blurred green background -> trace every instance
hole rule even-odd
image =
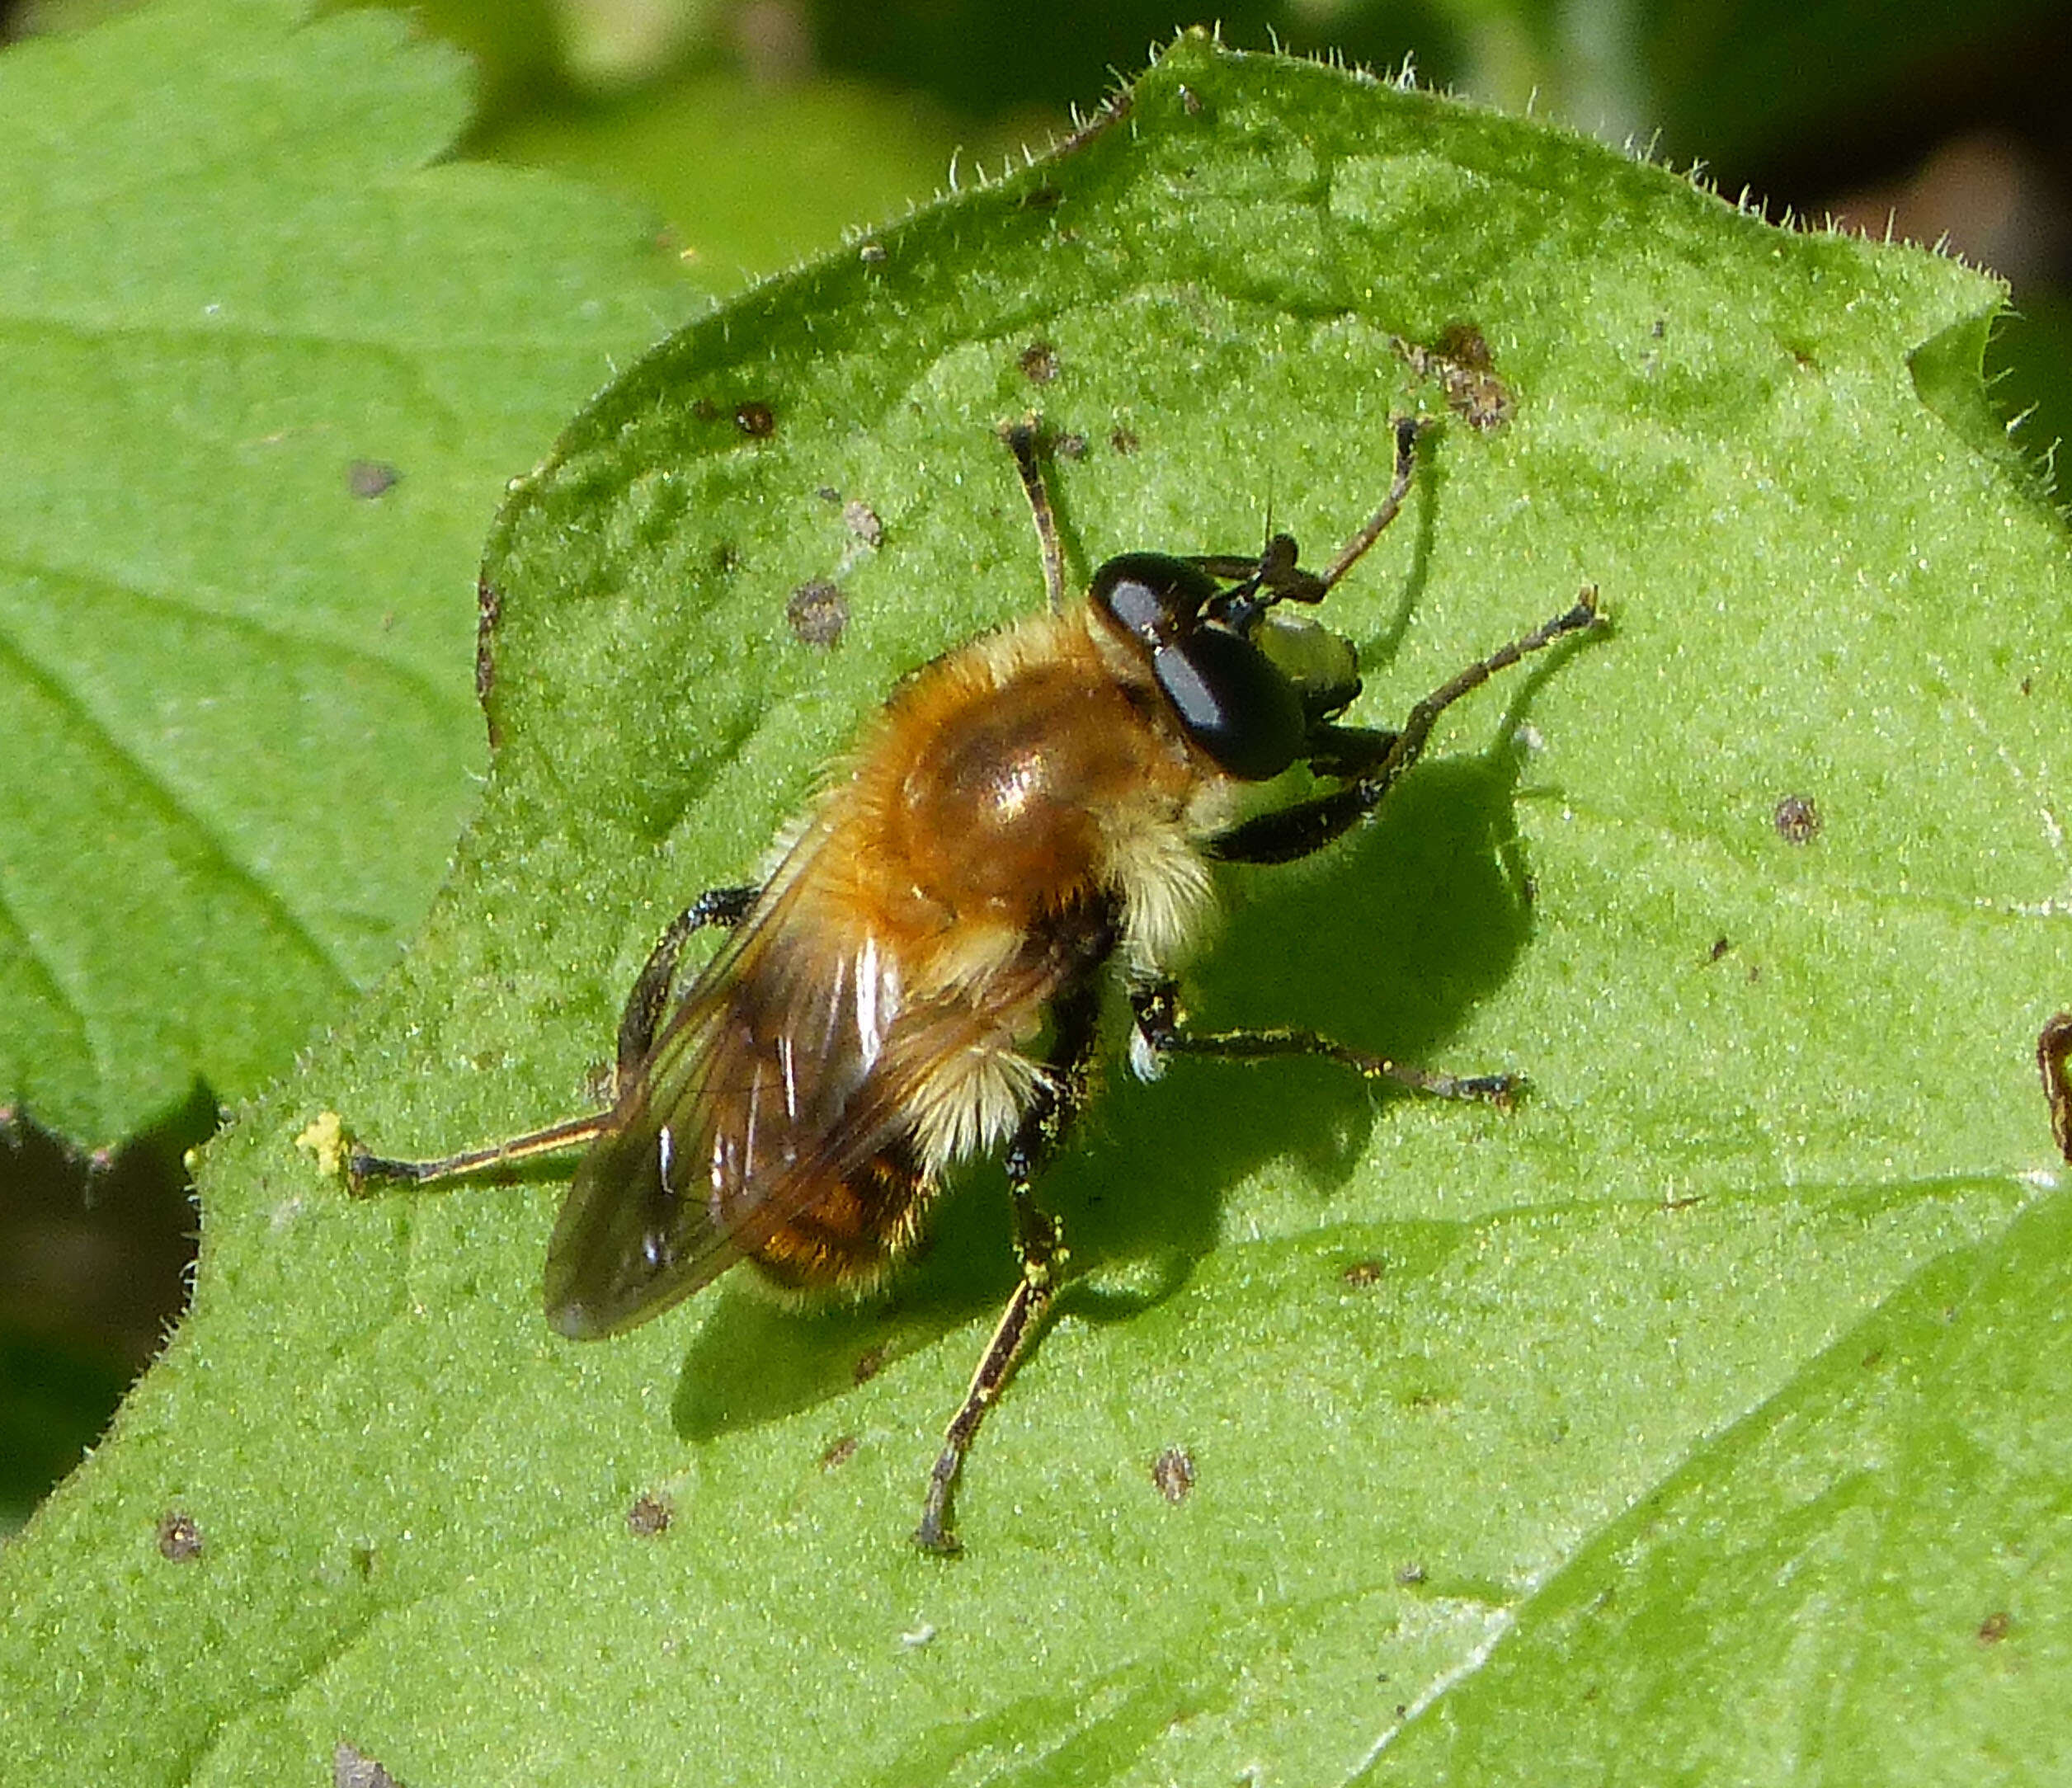
[[[1993,394],[2031,459],[2046,466],[2072,419],[2072,6],[2004,0],[1229,0],[1213,11],[1227,44],[1338,56],[1515,111],[1531,111],[1641,149],[1788,215],[1947,245],[2008,279],[2016,306],[1992,348]],[[1169,0],[431,0],[404,10],[423,33],[459,45],[478,68],[479,112],[462,156],[557,170],[633,199],[652,214],[694,291],[714,299],[841,245],[845,232],[897,218],[937,192],[1051,141],[1189,18]],[[91,1161],[0,1112],[0,1533],[14,1526],[100,1433],[123,1389],[156,1350],[183,1302],[195,1226],[181,1156],[214,1126],[214,1099],[205,1088],[155,1132]],[[83,28],[117,8],[106,0],[0,0],[0,40]]]

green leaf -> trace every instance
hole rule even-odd
[[[737,74],[696,73],[676,78],[616,104],[581,111],[534,110],[487,133],[472,145],[483,156],[545,167],[642,192],[667,217],[688,278],[711,294],[731,295],[750,280],[822,252],[861,220],[904,211],[912,197],[939,186],[958,149],[955,125],[914,96],[828,77],[776,87]]]
[[[427,932],[355,1023],[211,1152],[195,1310],[97,1454],[0,1558],[0,1698],[26,1779],[224,1784],[316,1778],[341,1743],[408,1782],[510,1781],[1335,1781],[1368,1776],[1780,1781],[2005,1779],[2067,1748],[2065,1199],[2032,1056],[2039,1023],[2071,992],[2065,534],[2004,442],[1980,433],[1975,355],[2000,292],[1921,252],[1782,232],[1582,139],[1189,36],[1136,86],[1132,106],[1026,176],[941,207],[690,327],[606,392],[506,506],[488,560],[498,603],[492,791]],[[1378,1098],[1317,1064],[1178,1064],[1153,1087],[1114,1086],[1046,1189],[1085,1275],[982,1437],[960,1503],[965,1559],[945,1566],[906,1544],[935,1437],[1013,1276],[995,1168],[972,1171],[889,1306],[811,1315],[772,1308],[737,1277],[617,1342],[572,1346],[539,1320],[539,1268],[563,1170],[529,1168],[512,1187],[350,1201],[294,1141],[327,1108],[387,1150],[456,1146],[577,1108],[648,943],[692,893],[745,877],[897,674],[1042,599],[1025,512],[995,426],[1040,407],[1075,568],[1129,547],[1243,553],[1271,515],[1323,558],[1386,485],[1392,412],[1442,417],[1408,512],[1329,603],[1363,649],[1373,723],[1596,583],[1614,629],[1462,707],[1374,826],[1308,865],[1233,876],[1228,934],[1194,978],[1203,1023],[1307,1023],[1404,1059],[1528,1071],[1534,1096],[1511,1115]],[[1470,323],[1487,340],[1514,417],[1478,433],[1406,357]],[[811,582],[838,586],[848,621],[831,651],[793,636],[786,604]],[[1169,1503],[1153,1471],[1170,1448],[1192,1457],[1192,1492]]]
[[[421,916],[477,793],[483,755],[470,675],[471,597],[482,531],[506,479],[610,366],[688,307],[624,214],[542,179],[436,163],[465,120],[465,81],[451,53],[403,42],[397,20],[367,14],[297,30],[299,7],[275,0],[158,6],[79,38],[25,44],[0,59],[0,310],[8,421],[0,445],[0,700],[9,732],[0,777],[0,1097],[78,1138],[102,1142],[136,1131],[203,1081],[241,1097],[286,1066],[298,1042],[388,965]]]

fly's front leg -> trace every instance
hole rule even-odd
[[[1596,590],[1586,587],[1571,609],[1464,669],[1414,705],[1401,731],[1394,733],[1324,725],[1313,728],[1304,756],[1323,774],[1350,774],[1347,786],[1285,808],[1253,817],[1217,835],[1207,845],[1209,854],[1222,861],[1272,864],[1295,860],[1324,848],[1377,809],[1398,780],[1420,757],[1439,714],[1504,670],[1570,636],[1599,625]]]
[[[1456,1076],[1359,1051],[1313,1031],[1287,1028],[1202,1033],[1186,1030],[1176,984],[1168,978],[1131,995],[1136,1028],[1131,1053],[1141,1075],[1154,1078],[1167,1058],[1180,1054],[1248,1062],[1291,1056],[1332,1061],[1368,1079],[1383,1079],[1420,1095],[1492,1104],[1508,1110],[1523,1089],[1521,1078],[1509,1075]]]
[[[1041,420],[1033,415],[1020,421],[1004,426],[1000,431],[1001,440],[1013,455],[1031,511],[1044,571],[1049,610],[1054,614],[1062,613],[1066,605],[1063,556],[1054,510],[1041,468]]]
[[[615,1096],[644,1062],[667,1005],[682,944],[692,933],[708,925],[732,926],[740,922],[761,891],[758,886],[731,886],[708,890],[674,920],[651,953],[625,1004],[616,1039]],[[489,1146],[431,1160],[389,1160],[356,1148],[346,1159],[348,1188],[355,1197],[365,1195],[373,1183],[397,1182],[421,1184],[514,1165],[539,1156],[587,1146],[604,1132],[610,1118],[609,1111],[591,1113]]]
[[[1098,986],[1090,973],[1056,1005],[1049,1076],[1008,1146],[1005,1165],[1021,1276],[981,1357],[962,1405],[946,1429],[944,1447],[930,1475],[922,1517],[912,1538],[923,1550],[949,1556],[961,1549],[952,1527],[954,1494],[966,1456],[987,1414],[1042,1329],[1056,1295],[1067,1257],[1058,1221],[1034,1202],[1033,1182],[1058,1148],[1088,1095],[1100,1006]]]

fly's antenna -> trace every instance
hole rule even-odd
[[[1013,456],[1030,508],[1042,557],[1050,609],[1054,614],[1062,612],[1066,602],[1062,553],[1054,513],[1039,461],[1041,419],[1033,414],[1020,421],[1004,425],[999,433]]]
[[[1382,503],[1315,581],[1318,596],[1331,589],[1359,560],[1398,515],[1415,476],[1417,440],[1427,425],[1419,417],[1399,415],[1392,422],[1395,440],[1395,468],[1391,487]]]

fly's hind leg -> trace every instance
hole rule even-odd
[[[1166,978],[1131,994],[1136,1031],[1132,1041],[1132,1061],[1142,1078],[1156,1078],[1170,1056],[1184,1055],[1248,1062],[1287,1056],[1306,1056],[1334,1061],[1368,1079],[1384,1080],[1420,1095],[1510,1108],[1523,1088],[1521,1078],[1509,1074],[1457,1076],[1362,1052],[1311,1030],[1287,1028],[1198,1033],[1186,1029],[1176,983]]]
[[[653,948],[634,982],[625,1005],[617,1034],[615,1094],[623,1089],[645,1063],[669,1003],[683,944],[693,933],[711,925],[730,929],[739,924],[763,890],[759,884],[726,886],[708,889],[673,920]]]
[[[1053,1157],[1089,1094],[1091,1062],[1096,1045],[1100,1005],[1098,984],[1091,975],[1057,1000],[1053,1009],[1054,1035],[1046,1082],[1008,1145],[1005,1164],[1021,1276],[982,1354],[961,1406],[947,1428],[944,1447],[930,1474],[921,1518],[912,1539],[924,1550],[946,1557],[962,1550],[952,1527],[954,1494],[964,1460],[986,1417],[1044,1325],[1067,1259],[1058,1221],[1035,1203],[1032,1185],[1043,1168]]]
[[[621,1016],[615,1052],[615,1097],[644,1062],[669,1001],[682,945],[691,934],[710,925],[730,929],[741,921],[762,890],[758,885],[720,887],[704,892],[670,924],[638,976]],[[346,1158],[347,1187],[355,1197],[366,1194],[372,1183],[394,1182],[422,1184],[520,1163],[539,1156],[586,1146],[604,1132],[610,1114],[606,1111],[587,1114],[486,1146],[430,1160],[391,1160],[356,1148]]]
[[[380,1182],[399,1182],[422,1185],[497,1168],[511,1166],[539,1156],[587,1146],[604,1131],[610,1113],[595,1112],[494,1144],[430,1160],[386,1159],[356,1147],[346,1157],[347,1188],[352,1197],[365,1197]]]

